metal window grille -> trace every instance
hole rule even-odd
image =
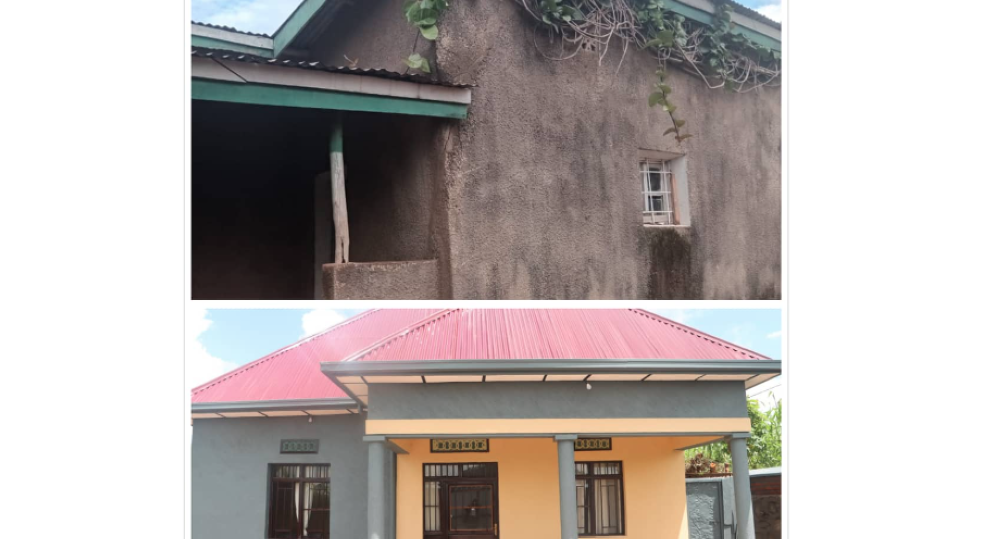
[[[270,469],[270,482],[268,528],[268,539],[329,539],[330,485],[329,465],[299,465],[271,464]]]
[[[622,462],[591,462],[589,463],[576,463],[576,494],[578,525],[578,535],[585,536],[624,535],[624,504],[622,470]]]
[[[667,161],[643,159],[639,162],[643,185],[644,207],[643,220],[644,224],[677,224],[677,218],[674,206],[674,178]]]

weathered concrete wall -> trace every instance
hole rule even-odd
[[[620,45],[613,46],[600,65],[598,53],[582,52],[571,60],[549,61],[532,44],[536,25],[514,1],[471,0],[455,2],[439,22],[440,36],[435,44],[425,43],[405,22],[399,2],[377,0],[350,8],[314,53],[324,61],[341,64],[345,53],[364,67],[398,67],[413,48],[435,59],[441,78],[477,84],[468,116],[436,151],[444,156],[448,255],[440,257],[448,269],[453,297],[467,299],[627,299],[632,298],[761,299],[780,298],[780,90],[772,89],[741,95],[707,89],[700,79],[671,69],[672,98],[694,137],[680,145],[662,134],[670,120],[646,105],[656,67],[653,57],[633,48],[622,58]],[[692,225],[686,240],[642,226],[642,201],[637,152],[639,148],[686,153]]]
[[[418,261],[327,264],[323,265],[323,287],[325,299],[369,299],[373,300],[386,299],[442,299],[439,287],[438,260],[420,260]]]
[[[345,116],[344,149],[349,222],[351,235],[350,258],[351,262],[375,262],[431,259],[436,250],[433,243],[433,197],[438,189],[435,183],[443,179],[439,159],[434,159],[433,146],[439,132],[446,129],[444,120],[398,115],[354,113]]]
[[[709,417],[747,417],[743,382],[593,382],[589,391],[583,383],[564,382],[540,383],[509,382],[480,384],[455,383],[451,384],[370,384],[369,389],[369,417],[374,420],[389,419],[470,419],[533,418],[641,418],[664,417],[692,418]]]
[[[279,463],[315,463],[330,464],[331,502],[331,539],[354,539],[366,536],[367,450],[362,438],[364,434],[363,416],[345,416],[316,416],[310,424],[305,417],[284,418],[210,419],[195,420],[192,433],[191,522],[193,539],[241,539],[266,537],[267,502],[269,481],[267,465]],[[280,439],[320,439],[319,454],[280,454]]]

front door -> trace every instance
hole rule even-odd
[[[424,539],[483,539],[499,537],[498,505],[498,476],[496,463],[458,463],[454,464],[424,464]]]

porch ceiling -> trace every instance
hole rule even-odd
[[[650,360],[544,360],[437,360],[426,361],[321,362],[321,371],[350,396],[361,404],[368,406],[368,384],[494,383],[524,382],[533,383],[586,382],[633,382],[637,383],[667,381],[701,382],[724,381],[743,381],[747,390],[781,374],[781,360],[730,360],[708,361]]]

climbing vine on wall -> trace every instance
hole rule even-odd
[[[513,0],[538,22],[534,36],[534,46],[548,59],[558,61],[575,57],[582,49],[600,52],[599,62],[603,62],[613,40],[621,40],[623,51],[618,63],[619,69],[630,46],[652,52],[658,61],[654,90],[648,97],[649,106],[659,108],[669,116],[672,126],[663,133],[681,142],[693,135],[681,131],[686,122],[675,115],[676,107],[668,98],[672,90],[666,82],[666,65],[674,65],[697,76],[711,89],[721,88],[738,94],[780,84],[780,51],[755,43],[737,30],[732,18],[732,9],[727,3],[717,3],[710,25],[690,20],[670,10],[664,0]],[[419,30],[419,35],[434,42],[438,35],[437,20],[449,5],[447,0],[407,0],[404,4],[404,13],[408,22]],[[411,68],[431,73],[428,60],[414,50],[404,62]],[[552,56],[537,43],[540,33],[560,42],[560,54]]]

